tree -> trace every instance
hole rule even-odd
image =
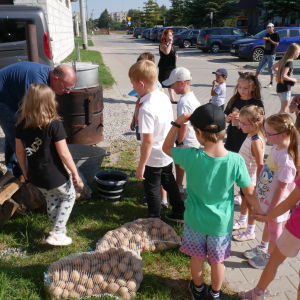
[[[109,14],[108,13],[107,9],[106,9],[101,13],[98,23],[98,27],[101,28],[109,28],[110,22],[111,24],[111,19]]]
[[[131,26],[134,27],[138,27],[139,25],[139,19],[140,11],[136,9],[129,9],[127,15],[129,17],[131,17]]]
[[[267,0],[259,0],[258,7],[262,12],[262,18],[264,22],[268,22],[268,21],[273,19],[273,17],[281,17],[281,26],[285,26],[285,19],[289,16],[294,19],[299,19],[300,17],[300,1],[298,0],[271,0],[273,1]]]
[[[157,3],[152,0],[148,0],[148,1],[144,3],[145,5],[143,8],[142,20],[144,24],[148,26],[146,27],[152,27],[155,25],[164,23],[163,22],[163,17],[162,17],[160,9]]]
[[[181,25],[185,26],[187,23],[187,14],[185,13],[186,9],[186,0],[171,0],[171,7],[168,12],[167,15],[167,21],[168,25],[177,25],[177,26]]]

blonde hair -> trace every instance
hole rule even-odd
[[[286,113],[282,113],[280,114],[275,114],[267,118],[266,123],[272,127],[278,133],[285,133],[289,136],[290,140],[290,142],[288,148],[288,152],[292,158],[295,166],[296,168],[296,174],[295,178],[299,177],[299,160],[298,139],[298,132],[294,125],[292,117],[288,114]]]
[[[295,54],[297,50],[300,50],[300,45],[299,45],[296,43],[292,43],[288,48],[283,57],[279,62],[278,65],[278,71],[276,77],[276,82],[279,83],[284,83],[284,79],[282,78],[281,77],[283,71],[287,62],[291,61],[295,59]]]
[[[224,130],[217,133],[213,133],[202,131],[202,138],[203,138],[205,142],[211,142],[216,143],[221,140],[223,140],[226,132],[226,130]],[[205,129],[216,129],[219,127],[216,125],[208,125],[203,128]]]
[[[231,98],[228,103],[228,107],[231,111],[232,110],[234,105],[239,98],[241,97],[238,91],[239,80],[242,79],[246,80],[250,83],[248,84],[255,86],[255,88],[251,93],[251,97],[257,100],[258,100],[262,101],[261,90],[261,85],[257,77],[254,72],[238,72],[240,77],[239,76],[238,82],[234,90],[234,94]]]
[[[264,124],[265,122],[264,111],[262,107],[259,107],[254,105],[250,105],[242,108],[239,114],[241,116],[242,116],[246,117],[249,122],[258,125],[257,130],[258,135],[261,137],[265,145],[266,139],[264,131]]]
[[[39,83],[34,83],[29,86],[18,111],[17,114],[20,114],[20,118],[18,120],[17,125],[25,120],[24,129],[28,128],[33,129],[39,128],[41,129],[47,127],[54,119],[61,120],[56,110],[57,103],[55,100],[55,93],[46,85]]]
[[[158,77],[156,68],[155,64],[151,61],[147,60],[141,60],[131,66],[129,70],[129,78],[136,82],[143,81],[144,81],[148,84],[154,85],[158,81]]]

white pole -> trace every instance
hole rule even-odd
[[[80,4],[80,8],[81,22],[81,29],[82,41],[83,49],[89,50],[88,49],[87,37],[86,24],[85,12],[84,5],[84,0],[79,0]]]

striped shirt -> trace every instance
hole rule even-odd
[[[264,145],[263,141],[257,134],[251,137],[250,138],[249,134],[243,143],[239,151],[239,154],[244,158],[246,165],[248,171],[253,185],[256,186],[257,178],[256,174],[257,170],[257,165],[255,159],[256,158],[252,155],[251,148],[252,142],[255,140],[260,139],[262,143],[262,145]],[[263,146],[263,155],[265,150]]]

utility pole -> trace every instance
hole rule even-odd
[[[86,0],[86,11],[87,21],[87,25],[88,25],[88,20],[89,22],[88,17],[88,1]],[[87,32],[89,30],[88,26],[87,27]]]
[[[79,0],[80,4],[80,8],[81,22],[81,29],[82,41],[83,49],[89,50],[88,49],[87,35],[86,24],[86,16],[84,6],[84,0]]]
[[[92,32],[94,30],[93,17],[93,13],[94,9],[93,9],[91,14],[92,24]]]

